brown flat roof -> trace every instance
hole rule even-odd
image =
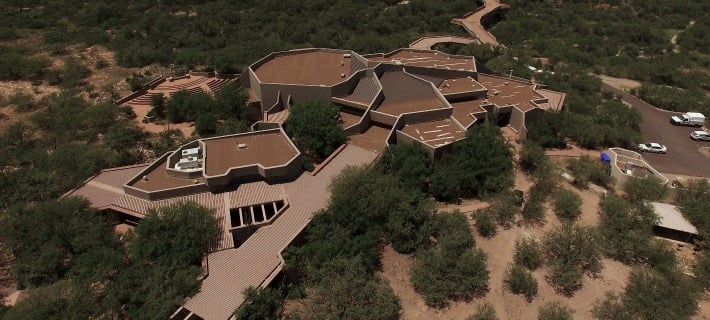
[[[361,120],[362,116],[355,115],[347,112],[340,111],[339,114],[343,129],[344,128],[346,128],[354,124],[359,122]]]
[[[271,167],[288,163],[298,152],[281,130],[272,130],[266,131],[222,137],[210,139],[204,139],[206,159],[204,172],[208,176],[220,175],[225,173],[231,168],[259,164],[265,167]],[[243,148],[239,148],[240,143],[247,146]]]
[[[388,55],[368,57],[368,59],[372,61],[387,62],[398,62],[404,65],[427,67],[432,67],[444,69],[450,69],[457,70],[462,69],[466,71],[475,71],[474,66],[474,61],[472,57],[466,58],[448,55],[448,54],[435,51],[422,51],[402,49]]]
[[[385,142],[390,132],[390,129],[375,125],[371,125],[364,133],[353,135],[351,135],[347,138],[349,139],[348,144],[362,148],[368,150],[374,151],[378,153],[382,153],[386,146]]]
[[[188,179],[176,177],[168,175],[166,164],[168,157],[166,157],[158,163],[153,169],[143,174],[148,179],[138,179],[129,185],[146,191],[154,191],[187,186],[196,184],[194,180],[199,180],[198,184],[200,183],[204,184],[205,180],[201,177],[193,179]]]
[[[417,79],[410,75],[402,71],[390,71],[383,74],[380,79],[383,89],[384,99],[381,104],[377,107],[376,111],[392,115],[397,116],[403,113],[421,111],[444,108],[446,106],[436,94],[433,89],[430,83]]]
[[[477,81],[471,77],[464,77],[460,78],[444,79],[438,86],[439,91],[443,94],[449,94],[467,92],[478,91],[483,90],[486,88]]]
[[[453,116],[459,123],[465,127],[470,126],[476,119],[470,114],[483,111],[487,111],[481,107],[485,105],[484,101],[479,99],[475,100],[470,100],[454,102],[450,102],[453,108]]]
[[[341,82],[350,76],[350,63],[352,58],[343,56],[350,52],[344,51],[329,51],[317,50],[313,51],[293,52],[286,54],[275,56],[256,68],[255,72],[261,82],[268,83],[301,84],[299,85],[324,85],[329,86]],[[346,77],[341,77],[343,73]]]
[[[536,107],[530,100],[544,99],[545,97],[536,92],[533,84],[518,80],[487,75],[485,74],[478,74],[478,81],[488,89],[488,99],[492,103],[499,106],[516,105],[521,111],[525,112]]]
[[[444,119],[442,120],[405,125],[401,130],[404,133],[432,147],[437,147],[451,143],[465,138],[465,132],[461,129],[450,119]]]

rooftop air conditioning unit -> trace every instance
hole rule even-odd
[[[351,58],[351,54],[350,53],[346,53],[342,55],[344,56],[342,57],[347,58]]]

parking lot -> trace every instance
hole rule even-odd
[[[701,129],[697,127],[674,126],[669,121],[671,116],[680,113],[673,113],[657,109],[645,102],[625,92],[602,83],[602,88],[612,92],[643,113],[643,121],[640,127],[644,142],[655,142],[665,145],[668,149],[667,154],[661,154],[643,153],[644,159],[660,172],[665,173],[692,176],[710,177],[710,158],[697,151],[701,147],[710,147],[710,142],[696,141],[689,138],[690,132]]]

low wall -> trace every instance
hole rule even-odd
[[[114,104],[117,105],[121,105],[131,100],[147,93],[148,90],[155,88],[159,84],[165,81],[166,78],[163,76],[151,81],[144,85],[138,90],[123,97],[117,100]]]

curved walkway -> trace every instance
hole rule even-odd
[[[500,3],[500,0],[485,0],[484,6],[471,14],[468,14],[461,19],[454,19],[452,22],[460,24],[470,33],[478,38],[482,42],[495,46],[499,46],[500,44],[495,37],[486,30],[481,23],[481,19],[487,14],[492,12],[500,7],[507,8],[508,5]]]
[[[435,45],[441,43],[457,43],[461,44],[480,43],[478,39],[466,37],[456,36],[434,36],[430,37],[422,37],[409,44],[409,48],[417,49],[430,50]]]

